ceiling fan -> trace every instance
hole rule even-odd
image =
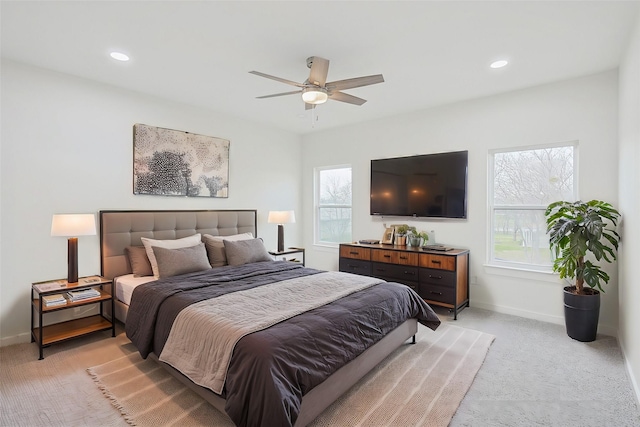
[[[330,82],[326,82],[329,65],[329,60],[315,56],[307,58],[307,66],[310,70],[309,78],[305,82],[300,83],[255,71],[249,73],[274,80],[301,88],[299,90],[257,97],[259,99],[275,97],[302,93],[302,98],[305,103],[305,110],[313,109],[317,104],[321,104],[325,102],[329,99],[356,105],[363,105],[367,100],[341,92],[342,90],[365,86],[384,82],[384,77],[380,74],[360,77]]]

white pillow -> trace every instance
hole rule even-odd
[[[153,246],[169,249],[177,249],[195,246],[201,243],[201,234],[194,234],[194,235],[180,239],[170,240],[158,240],[142,237],[141,239],[144,246],[152,268],[153,274],[156,279],[159,278],[159,272],[156,258],[153,252]]]
[[[249,240],[254,238],[252,233],[245,233],[241,234],[224,236],[213,236],[205,233],[202,238],[206,246],[209,260],[212,267],[219,267],[227,265],[227,260],[225,250],[224,241],[236,241]]]

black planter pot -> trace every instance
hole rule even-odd
[[[567,333],[573,339],[583,342],[590,342],[596,339],[599,316],[600,304],[600,292],[590,288],[584,289],[593,294],[583,295],[578,295],[574,293],[576,287],[573,286],[564,288],[564,303],[565,321]]]

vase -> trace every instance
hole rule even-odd
[[[420,247],[422,243],[422,238],[417,236],[412,236],[414,235],[410,236],[409,235],[408,239],[410,246],[415,247]]]
[[[399,246],[406,246],[407,235],[396,235],[396,245]]]

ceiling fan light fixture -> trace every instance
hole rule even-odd
[[[302,98],[305,103],[312,104],[320,104],[324,103],[328,100],[328,96],[327,91],[321,88],[317,88],[307,88],[302,91]]]

